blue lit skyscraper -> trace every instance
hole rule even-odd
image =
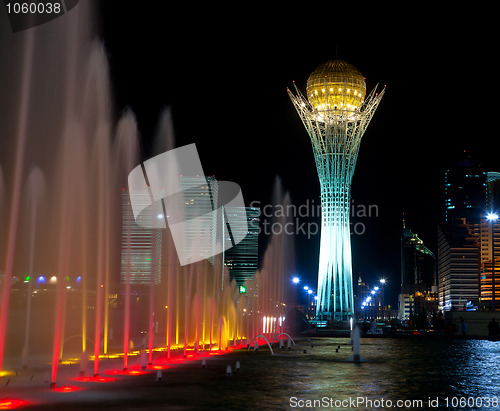
[[[363,75],[351,64],[338,60],[331,60],[317,67],[307,80],[306,99],[296,86],[294,95],[289,89],[289,95],[311,139],[321,190],[322,214],[322,224],[319,262],[317,315],[318,319],[330,321],[350,319],[354,312],[354,301],[352,275],[349,215],[350,207],[350,188],[362,137],[386,89],[377,94],[374,89],[365,100],[366,86]]]
[[[453,166],[446,170],[444,174],[444,199],[443,218],[444,222],[451,223],[459,221],[464,218],[470,223],[478,223],[487,208],[487,173],[480,162],[466,155]]]

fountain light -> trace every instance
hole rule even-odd
[[[77,391],[82,389],[81,387],[69,386],[63,386],[59,387],[55,387],[53,390],[57,392],[62,392],[64,393]]]
[[[4,398],[0,399],[0,410],[9,410],[24,407],[30,404],[29,403],[29,402],[24,400],[12,398]]]
[[[95,376],[82,376],[74,378],[74,381],[85,382],[100,382],[102,383],[115,381],[118,379],[111,377],[105,377],[97,375]]]

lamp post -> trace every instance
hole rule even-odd
[[[384,287],[386,283],[386,279],[384,278],[383,278],[379,280],[381,284],[381,299],[383,314],[383,318],[385,321],[385,314],[384,297]]]
[[[297,287],[295,287],[295,294],[296,308],[299,304],[299,297]],[[296,276],[295,275],[292,279],[292,283],[297,286],[299,284],[300,280],[300,278]]]
[[[491,308],[494,313],[496,311],[495,292],[495,275],[494,246],[494,224],[499,218],[498,214],[492,212],[487,214],[486,218],[490,221],[491,225],[491,246],[492,268],[492,272],[491,270],[492,278],[492,293]]]

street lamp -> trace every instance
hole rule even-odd
[[[383,278],[379,280],[379,281],[381,285],[381,302],[383,313],[383,317],[385,321],[385,313],[384,296],[384,287],[386,283],[386,279],[384,278]]]
[[[499,218],[498,214],[491,212],[487,214],[486,218],[490,221],[491,225],[491,245],[492,267],[492,272],[491,270],[492,278],[492,293],[491,308],[494,313],[496,311],[495,294],[495,275],[494,246],[494,224]]]
[[[295,285],[296,285],[300,282],[300,278],[298,276],[294,276],[292,279],[292,283]],[[298,307],[299,301],[299,297],[297,288],[295,288],[295,298],[296,304]]]

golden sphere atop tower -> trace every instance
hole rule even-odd
[[[360,71],[351,64],[341,60],[330,60],[317,67],[308,78],[306,91],[308,100],[314,109],[320,113],[327,112],[331,114],[337,112],[340,114],[344,113],[348,114],[356,111],[363,103],[366,92],[366,86],[364,78]]]

